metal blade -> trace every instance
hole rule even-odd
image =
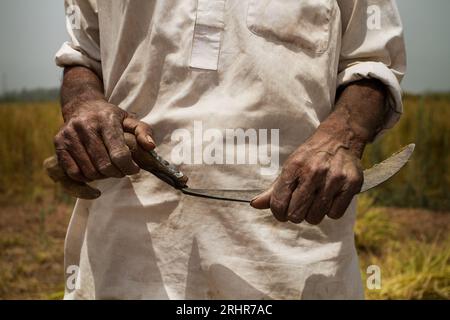
[[[371,189],[377,186],[386,181],[399,172],[402,167],[407,163],[411,156],[415,148],[415,144],[409,144],[394,154],[390,157],[368,169],[364,170],[364,182],[360,192],[361,193]]]
[[[245,190],[216,189],[197,189],[185,188],[180,190],[185,194],[192,196],[200,197],[219,200],[229,201],[250,203],[253,198],[264,191],[263,189]]]
[[[409,160],[414,150],[415,146],[414,144],[410,144],[383,161],[364,171],[364,181],[360,193],[367,191],[381,184],[389,179],[397,173]],[[212,199],[248,203],[257,195],[264,191],[263,189],[243,190],[219,189],[200,189],[184,188],[180,190],[187,195]]]

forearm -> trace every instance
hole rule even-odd
[[[348,149],[357,156],[361,157],[366,144],[372,142],[375,137],[381,130],[384,124],[389,108],[385,102],[386,98],[386,90],[384,85],[377,80],[366,79],[356,82],[346,87],[341,93],[338,98],[334,112],[319,126],[319,131],[328,134],[340,142],[342,147]]]
[[[105,100],[102,80],[97,76],[95,72],[85,67],[79,66],[73,67],[65,67],[63,81],[61,88],[61,104],[62,112],[65,122],[69,119],[76,113],[78,106],[82,105],[84,102],[100,100]]]

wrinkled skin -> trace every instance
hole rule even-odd
[[[277,220],[284,222],[289,221],[295,223],[307,222],[314,225],[318,224],[327,216],[333,219],[338,219],[343,216],[354,196],[361,188],[363,181],[363,172],[360,160],[366,144],[371,141],[380,130],[387,112],[385,100],[385,92],[382,84],[372,80],[364,80],[349,86],[342,93],[338,101],[334,112],[323,122],[312,136],[288,157],[282,168],[281,173],[268,190],[254,198],[250,204],[257,209],[270,209]]]
[[[86,182],[113,177],[118,178],[137,173],[139,168],[132,159],[130,151],[126,145],[123,132],[135,133],[138,143],[146,150],[151,150],[155,148],[150,125],[132,118],[123,110],[105,100],[100,79],[89,69],[81,67],[66,68],[62,89],[62,110],[65,123],[55,137],[54,142],[59,163],[69,177],[77,181]]]
[[[287,160],[283,167],[280,175],[273,184],[259,199],[252,202],[253,207],[260,209],[270,207],[275,217],[280,221],[290,221],[294,223],[299,223],[305,220],[311,224],[319,224],[327,214],[332,219],[337,219],[341,217],[355,194],[360,190],[363,180],[362,169],[359,158],[355,154],[343,147],[332,136],[318,132],[305,143],[298,148]]]
[[[365,146],[382,128],[387,111],[385,100],[386,94],[384,86],[376,80],[362,80],[347,86],[338,97],[334,112],[320,125],[316,132],[291,155],[284,164],[280,175],[268,190],[255,198],[250,204],[256,209],[271,209],[275,218],[281,221],[290,221],[294,223],[305,221],[312,224],[319,224],[325,216],[335,219],[342,217],[354,196],[360,189],[363,182],[362,170],[360,160]],[[103,94],[102,82],[94,72],[84,67],[70,67],[65,70],[63,84],[61,89],[62,111],[65,122],[54,141],[60,165],[71,178],[78,181],[85,182],[112,177],[121,177],[139,172],[139,168],[134,162],[124,140],[123,132],[135,133],[139,145],[146,150],[152,150],[155,146],[150,126],[133,118],[122,109],[107,102]]]

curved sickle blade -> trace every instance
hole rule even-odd
[[[371,189],[377,186],[386,181],[392,177],[399,172],[402,167],[407,163],[413,153],[415,148],[415,144],[409,144],[397,152],[392,155],[392,156],[368,169],[364,170],[364,182],[360,192],[361,193]]]
[[[364,170],[364,181],[360,193],[367,191],[383,183],[399,172],[402,167],[408,162],[414,150],[415,146],[414,144],[410,144],[380,163],[379,163],[368,169]],[[212,199],[248,203],[257,195],[264,191],[263,189],[245,190],[213,189],[198,189],[184,188],[180,190],[187,195]]]

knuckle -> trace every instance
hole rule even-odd
[[[282,222],[288,221],[285,215],[285,207],[281,201],[276,200],[272,199],[270,203],[271,212],[272,212],[276,219]]]
[[[139,173],[140,169],[140,168],[136,166],[132,166],[130,169],[128,174],[133,175]]]
[[[311,215],[311,214],[307,216],[305,220],[310,224],[312,225],[316,225],[320,224],[321,220],[322,222],[322,217],[319,217],[315,215]]]
[[[283,209],[281,204],[279,202],[275,201],[271,201],[271,211],[276,215],[281,215],[283,213]]]
[[[122,173],[127,174],[125,175],[130,175],[138,173],[140,169],[135,165],[134,164],[132,159],[131,152],[128,148],[118,151],[112,152],[111,155],[111,159],[114,165],[122,171]]]
[[[332,219],[334,220],[338,220],[339,219],[343,216],[344,212],[341,210],[335,210],[333,211],[328,213],[327,216]]]
[[[288,220],[285,217],[276,213],[272,210],[272,213],[276,220],[280,222],[285,222]]]
[[[72,125],[69,124],[63,128],[60,133],[61,138],[65,140],[65,141],[73,139],[76,135],[76,131],[74,129]]]
[[[85,123],[85,125],[80,129],[84,131],[85,131],[91,135],[96,135],[101,126],[102,125],[98,122],[87,122],[89,123]]]
[[[292,171],[296,171],[305,166],[306,164],[305,159],[303,156],[299,155],[293,155],[286,161],[286,165],[283,167],[287,170]]]
[[[112,112],[104,110],[100,111],[99,111],[97,115],[100,120],[103,121],[109,121],[114,120],[117,116]]]
[[[346,179],[346,175],[341,171],[336,171],[331,173],[330,178],[331,182],[335,183],[343,181]]]
[[[88,115],[83,115],[77,117],[70,120],[69,121],[66,127],[73,132],[74,132],[97,131],[102,122],[103,121],[99,121],[96,117]]]
[[[63,138],[61,133],[60,132],[56,134],[53,139],[53,143],[56,149],[61,148],[63,145]]]
[[[110,122],[121,122],[126,118],[127,114],[125,111],[117,107],[113,109],[103,110],[99,111],[98,116],[98,117],[104,121]]]
[[[312,218],[308,215],[305,219],[306,222],[310,224],[313,224],[313,222]]]
[[[317,165],[313,163],[309,162],[308,163],[304,163],[302,166],[302,172],[306,175],[310,177],[312,177],[316,175],[317,169]]]
[[[363,181],[363,177],[360,175],[352,174],[347,177],[347,180],[350,186],[351,191],[352,190],[355,190],[362,185]]]
[[[68,130],[70,128],[76,130],[77,130],[83,127],[84,123],[83,119],[79,117],[69,120],[67,126]]]
[[[310,167],[311,172],[316,176],[321,176],[325,175],[328,171],[328,167],[326,164],[322,163],[313,163]]]
[[[294,223],[295,224],[300,224],[304,220],[301,213],[295,212],[288,217],[290,222]]]
[[[295,157],[290,160],[292,161],[290,161],[288,166],[294,168],[302,167],[304,165],[304,161],[303,158],[299,157]]]
[[[111,152],[111,160],[112,160],[114,164],[120,165],[120,166],[128,164],[131,159],[131,153],[129,149],[125,148],[120,148],[122,149],[115,150]]]
[[[112,164],[105,161],[98,161],[97,163],[97,167],[99,171],[103,174],[111,171],[112,167]]]

